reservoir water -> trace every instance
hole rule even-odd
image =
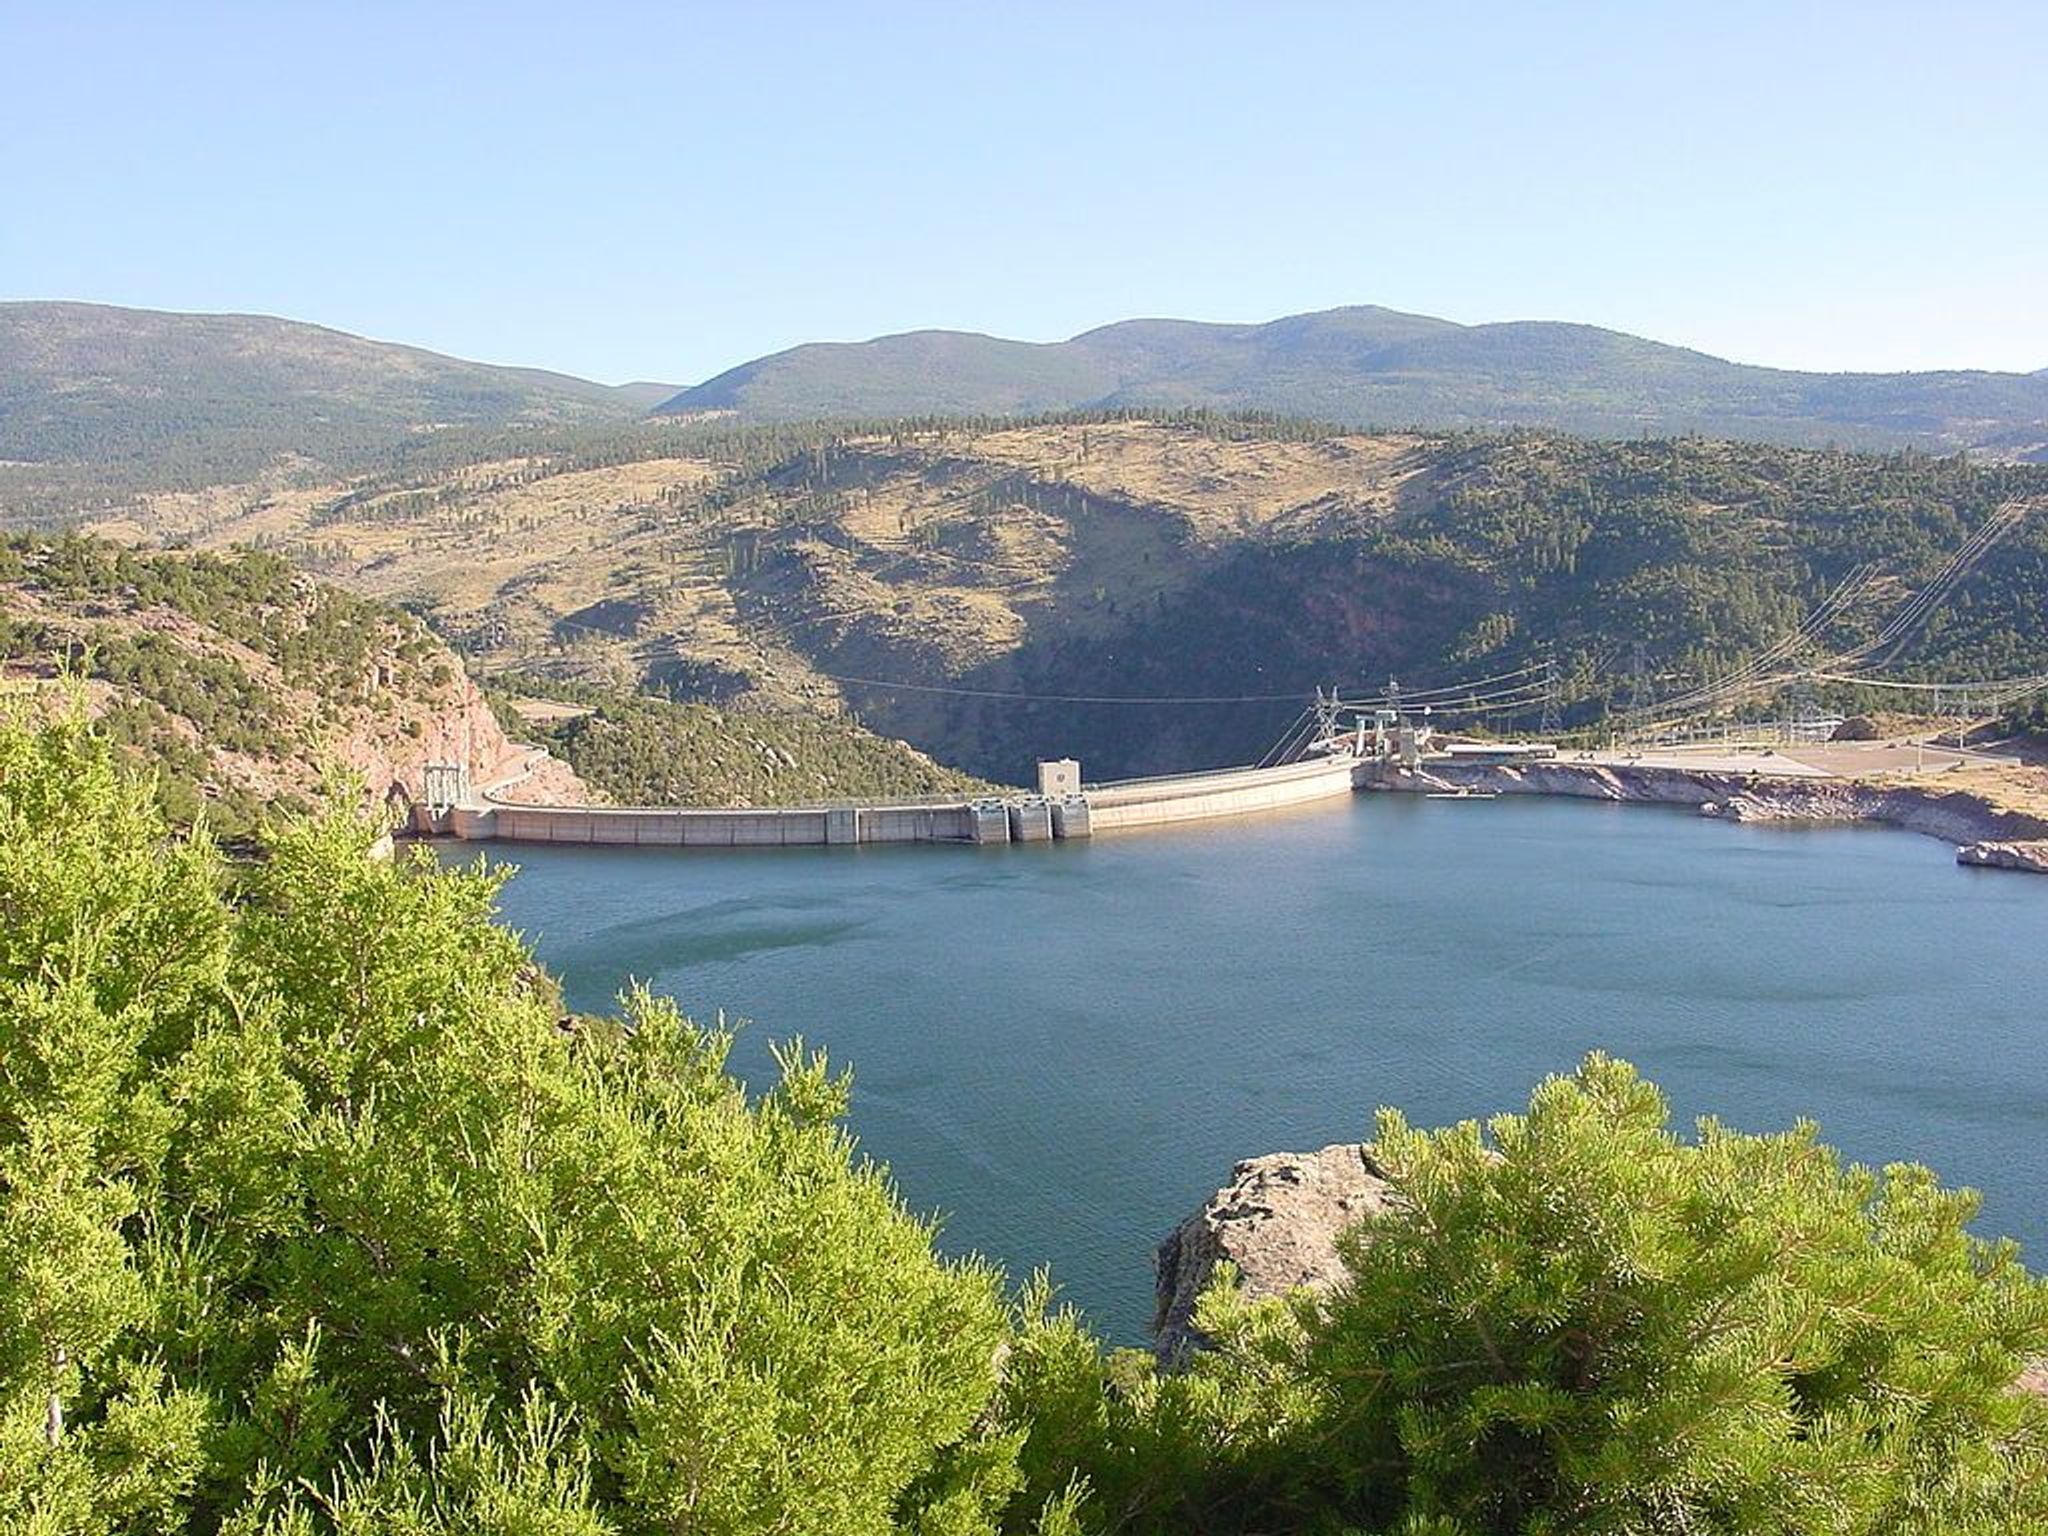
[[[1038,1265],[1114,1340],[1141,1342],[1151,1313],[1151,1247],[1247,1156],[1367,1137],[1382,1102],[1430,1125],[1522,1106],[1533,1083],[1598,1047],[1629,1058],[1665,1088],[1682,1123],[1707,1112],[1752,1131],[1816,1117],[1826,1139],[1860,1161],[1919,1160],[1986,1195],[1979,1231],[2019,1237],[2036,1269],[2048,1264],[2048,879],[1960,869],[1943,843],[1887,829],[1741,827],[1665,810],[1519,798],[1456,803],[1364,794],[1275,816],[1077,844],[715,852],[504,847],[492,854],[522,867],[503,895],[504,914],[563,980],[572,1007],[601,1010],[631,977],[676,997],[697,1019],[745,1020],[733,1066],[756,1085],[769,1080],[768,1044],[799,1033],[854,1070],[853,1125],[865,1152],[889,1163],[908,1202],[944,1218],[943,1246],[989,1254],[1020,1280]]]

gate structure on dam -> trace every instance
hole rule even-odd
[[[428,763],[422,771],[422,800],[431,815],[444,816],[471,798],[470,774],[466,764]]]

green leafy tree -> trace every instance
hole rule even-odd
[[[166,1380],[152,1349],[134,1347],[150,1323],[151,1288],[135,1248],[161,1177],[175,1118],[151,1067],[158,1052],[176,1050],[226,967],[216,854],[203,840],[165,846],[151,790],[118,774],[107,750],[73,716],[37,731],[0,723],[0,1528],[56,1533],[164,1523],[198,1476],[205,1403],[197,1393]]]
[[[615,1019],[567,1019],[520,943],[491,920],[497,877],[369,856],[375,827],[344,815],[292,827],[231,893],[211,845],[169,837],[148,784],[124,776],[108,743],[73,720],[0,732],[0,1528],[52,1533],[163,1530],[829,1533],[990,1531],[1015,1479],[1015,1445],[984,1422],[1006,1326],[996,1274],[934,1257],[929,1226],[905,1213],[881,1170],[858,1159],[840,1124],[848,1084],[798,1043],[783,1050],[780,1082],[752,1097],[724,1071],[728,1041],[642,993]]]

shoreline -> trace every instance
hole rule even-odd
[[[1526,794],[1601,800],[1616,803],[1692,806],[1702,815],[1748,823],[1875,823],[1938,838],[1955,846],[1959,864],[2048,874],[2048,818],[2000,807],[1973,790],[1833,777],[1805,777],[1646,765],[1547,761],[1512,764],[1425,764],[1418,769],[1374,768],[1360,774],[1359,787],[1373,792]]]

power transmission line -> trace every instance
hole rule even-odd
[[[1315,687],[1284,693],[1220,696],[1142,696],[1050,694],[897,681],[819,671],[815,674],[839,684],[931,694],[1008,700],[1017,702],[1152,706],[1213,705],[1296,702],[1314,698],[1319,689]],[[1472,691],[1488,684],[1518,679],[1540,669],[1539,663],[1494,676],[1404,693],[1390,678],[1396,697],[1429,704],[1439,699],[1460,702],[1474,697]],[[1528,683],[1476,697],[1483,700],[1514,695],[1537,688],[1538,684]],[[1334,699],[1344,699],[1341,691],[1330,695]],[[1354,707],[1347,699],[1343,707]]]
[[[1144,696],[1047,694],[914,683],[821,672],[815,674],[840,684],[922,693],[1008,700],[1017,702],[1161,706],[1188,705],[1217,705],[1286,702],[1296,702],[1313,695],[1314,688],[1274,694],[1223,696]]]

